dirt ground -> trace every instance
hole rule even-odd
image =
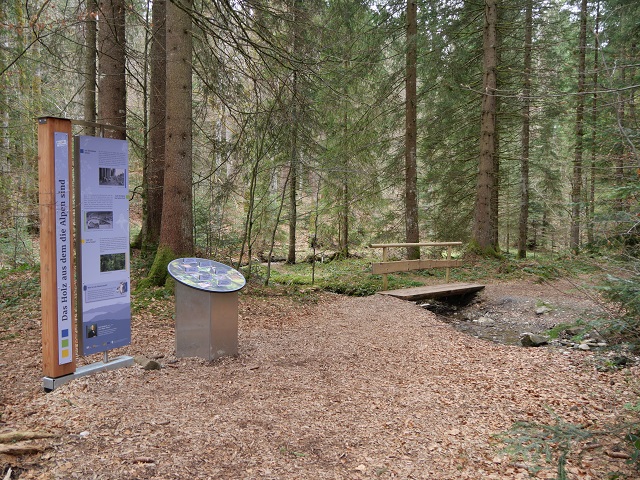
[[[628,458],[631,452],[622,432],[601,434],[621,421],[632,419],[625,403],[638,403],[638,366],[605,371],[596,368],[599,352],[548,347],[528,348],[491,341],[491,327],[466,332],[455,322],[471,324],[477,315],[487,315],[504,325],[531,331],[597,311],[599,304],[566,281],[543,285],[524,282],[489,285],[471,309],[458,313],[461,318],[447,321],[413,303],[378,295],[359,299],[319,293],[313,301],[297,295],[268,296],[240,295],[239,356],[210,362],[195,358],[175,358],[171,299],[151,304],[134,315],[132,345],[111,354],[144,355],[161,363],[161,370],[144,370],[140,365],[80,378],[49,393],[42,392],[39,320],[30,313],[16,316],[0,335],[0,434],[11,432],[48,432],[51,437],[8,444],[32,449],[23,455],[0,454],[0,479],[12,479],[390,479],[500,479],[557,478],[558,448],[550,464],[505,455],[499,435],[510,431],[516,422],[579,426],[591,436],[571,442],[566,467],[569,479],[640,478]],[[535,306],[544,303],[552,310],[537,316]],[[79,365],[101,358],[80,359]]]

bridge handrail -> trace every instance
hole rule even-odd
[[[376,244],[370,244],[369,247],[372,248],[399,247],[403,247],[426,246],[448,246],[461,245],[464,243],[460,241],[454,241],[452,242],[429,242],[407,243],[398,243]]]
[[[452,259],[452,247],[462,245],[462,241],[454,241],[452,242],[426,242],[402,243],[370,244],[369,248],[382,248],[382,263],[372,263],[372,268],[375,274],[378,270],[382,273],[383,285],[383,289],[387,290],[388,284],[387,273],[397,271],[403,271],[428,268],[442,267],[446,268],[446,282],[449,283],[450,279],[450,267],[460,266],[460,262]],[[392,262],[388,262],[388,248],[421,247],[424,246],[447,246],[447,256],[446,260],[407,260]]]

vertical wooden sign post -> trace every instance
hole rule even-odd
[[[71,180],[72,166],[72,137],[70,120],[50,117],[38,118],[39,207],[40,211],[40,234],[43,368],[45,377],[57,378],[74,373],[76,369],[74,351],[74,336],[75,321],[73,297],[74,262],[73,253],[73,210]]]

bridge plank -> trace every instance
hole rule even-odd
[[[439,298],[466,294],[479,291],[486,287],[480,284],[466,283],[452,283],[433,286],[425,286],[377,292],[380,294],[387,295],[406,300],[419,300],[429,298]]]

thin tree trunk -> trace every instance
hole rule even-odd
[[[149,77],[148,73],[150,64],[149,57],[150,44],[152,35],[149,28],[153,23],[150,6],[148,4],[145,13],[145,30],[142,69],[143,73],[141,81],[141,92],[143,106],[142,127],[144,133],[142,143],[143,160],[142,165],[142,224],[139,232],[131,243],[131,248],[142,249],[146,250],[147,245],[144,240],[147,231],[148,207],[147,208],[148,187],[149,140]]]
[[[575,145],[575,152],[573,164],[573,171],[571,197],[572,206],[571,213],[570,248],[577,255],[580,245],[580,238],[581,226],[580,222],[581,206],[581,195],[582,175],[584,128],[585,88],[586,52],[587,0],[582,0],[581,3],[578,70],[578,93],[576,110]]]
[[[495,253],[498,248],[495,238],[495,220],[492,215],[493,195],[497,195],[496,148],[496,102],[497,68],[497,0],[485,0],[485,20],[483,38],[483,86],[479,168],[474,216],[473,239],[480,251],[486,253]]]
[[[298,178],[299,156],[298,141],[300,116],[299,93],[299,83],[298,72],[294,69],[292,81],[291,113],[292,125],[290,151],[290,170],[289,175],[290,179],[289,190],[289,245],[287,259],[287,263],[292,264],[296,264],[296,243],[297,211],[297,198]],[[300,9],[302,5],[302,0],[294,0],[293,5],[292,38],[292,52],[293,58],[299,58],[301,44],[299,28]]]
[[[165,153],[166,115],[166,70],[167,66],[166,37],[166,0],[154,0],[152,13],[153,23],[150,57],[151,64],[150,79],[149,139],[149,152],[145,179],[146,219],[144,231],[143,247],[158,245],[160,236],[162,213]]]
[[[287,259],[287,263],[292,264],[296,264],[296,237],[297,215],[297,172],[298,166],[297,127],[297,108],[295,104],[296,78],[298,73],[294,72],[294,98],[292,108],[292,115],[293,121],[292,125],[291,144],[289,172],[290,181],[289,186],[289,245]]]
[[[596,1],[596,14],[594,30],[594,65],[592,85],[593,93],[591,119],[592,124],[591,145],[591,160],[589,186],[588,211],[587,236],[589,244],[593,244],[595,241],[594,227],[595,213],[595,187],[597,151],[596,145],[597,137],[598,99],[598,81],[599,59],[599,34],[600,12],[600,1]]]
[[[345,158],[344,163],[342,176],[341,207],[339,217],[339,247],[340,255],[344,258],[348,258],[349,254],[348,242],[349,230],[349,169],[350,165],[349,158],[350,153],[348,147],[347,141],[349,133],[348,130],[348,117],[346,104],[343,119],[343,134],[345,140],[343,154]],[[346,87],[342,92],[347,99]]]
[[[633,140],[629,133],[634,129],[630,127],[636,124],[635,99],[635,93],[632,89],[628,98],[626,92],[618,91],[616,95],[617,99],[616,119],[620,137],[619,145],[617,149],[614,166],[615,170],[614,175],[616,187],[622,187],[625,183],[625,158],[627,158],[640,169],[640,156]],[[628,78],[635,78],[635,68],[632,61],[632,65],[620,68],[620,84],[625,85],[629,82]],[[621,198],[617,200],[616,209],[620,212],[629,212],[630,204]],[[634,59],[637,49],[637,43],[631,43],[631,55]],[[628,104],[628,112],[624,109]],[[629,76],[626,75],[629,70]]]
[[[317,186],[315,200],[314,230],[314,233],[312,243],[313,252],[312,253],[312,285],[316,284],[315,283],[315,276],[317,259],[316,259],[318,243],[318,236],[319,214],[319,204],[320,190],[321,178],[319,175],[317,182]]]
[[[290,171],[285,180],[283,188],[277,215],[274,227],[272,233],[270,242],[270,246],[267,263],[267,268],[264,285],[268,286],[270,280],[271,266],[272,258],[275,245],[275,241],[277,232],[279,225],[282,212],[285,203],[286,189],[290,176]]]
[[[8,108],[0,108],[0,217],[5,219],[9,212],[11,203],[10,199],[9,188],[13,171],[9,153],[10,146],[9,123],[10,117]],[[0,105],[5,105],[9,104],[9,83],[7,75],[0,74]],[[0,24],[5,25],[7,22],[7,16],[8,5],[4,2],[0,2]],[[7,67],[8,56],[4,49],[0,47],[0,72],[4,72]],[[5,29],[0,29],[0,42],[4,45],[7,40],[7,35],[8,31]]]
[[[238,269],[241,263],[242,264],[245,252],[245,246],[247,251],[247,262],[249,266],[251,265],[252,250],[252,242],[251,238],[253,229],[255,204],[256,200],[255,196],[256,192],[261,155],[257,153],[255,161],[251,171],[250,183],[248,193],[249,196],[247,200],[248,204],[246,208],[247,212],[246,215],[244,228],[243,241],[238,260]],[[251,272],[250,267],[249,272]]]
[[[533,17],[533,0],[527,0],[525,16],[524,65],[523,108],[522,117],[523,119],[521,137],[522,146],[521,169],[521,180],[519,228],[518,243],[518,251],[517,256],[521,259],[526,258],[528,230],[529,196],[529,169],[530,135],[531,87],[532,45]]]
[[[407,15],[406,38],[407,45],[406,64],[406,97],[405,101],[406,117],[405,146],[405,209],[406,243],[419,243],[419,224],[417,182],[417,69],[417,0],[407,0]],[[406,252],[409,259],[420,259],[420,251],[418,247],[409,247]]]
[[[344,258],[349,258],[349,190],[348,179],[344,178],[343,180],[341,196],[341,201],[342,207],[340,213],[340,256]]]

